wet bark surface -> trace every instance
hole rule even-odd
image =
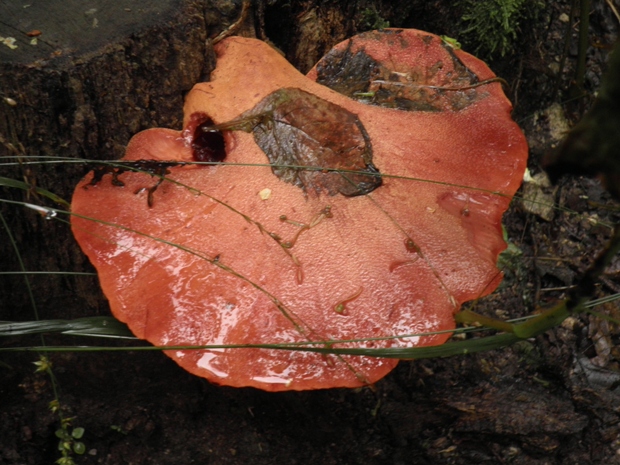
[[[71,425],[85,427],[86,454],[74,458],[81,464],[177,464],[181,463],[456,464],[485,463],[538,464],[620,464],[620,359],[618,326],[604,317],[620,318],[620,307],[613,302],[596,307],[597,314],[575,315],[547,333],[500,350],[452,358],[401,362],[395,371],[374,386],[356,390],[268,393],[252,389],[220,388],[187,373],[159,352],[55,353],[50,355],[65,416],[73,418]],[[32,17],[16,9],[3,14],[0,36],[18,36],[18,50],[0,44],[0,157],[39,155],[109,159],[120,157],[130,136],[147,127],[181,127],[183,94],[196,82],[207,78],[213,64],[207,41],[233,22],[240,8],[232,2],[167,2],[137,7],[118,3],[118,11],[109,11],[104,4],[85,7],[81,2],[58,12],[47,9]],[[596,180],[577,176],[562,178],[557,186],[550,186],[539,176],[541,159],[593,102],[619,24],[605,1],[593,1],[584,98],[570,99],[569,92],[576,62],[576,25],[564,42],[571,1],[549,2],[536,21],[521,25],[517,52],[490,60],[490,67],[508,82],[507,93],[515,105],[514,117],[527,134],[531,149],[530,172],[537,181],[527,183],[522,193],[557,202],[558,208],[541,210],[517,198],[504,219],[512,252],[504,256],[505,280],[497,292],[475,304],[476,311],[501,318],[521,317],[561,300],[604,247],[619,216],[617,205]],[[240,31],[272,42],[304,73],[334,44],[359,31],[375,28],[379,17],[397,27],[411,27],[456,37],[462,12],[449,1],[401,2],[407,6],[387,6],[379,2],[306,2],[258,2]],[[48,376],[34,372],[35,353],[0,353],[0,464],[49,464],[58,459],[58,416],[48,409],[54,393]],[[68,226],[3,202],[0,209],[6,223],[0,232],[0,272],[20,269],[9,230],[28,270],[93,271],[71,238]],[[39,319],[70,318],[110,314],[95,277],[57,275],[31,277]],[[0,167],[0,176],[31,180],[66,199],[89,166],[65,164]],[[0,275],[0,321],[27,321],[35,318],[23,275]],[[620,292],[620,263],[617,259],[602,277],[593,299]],[[127,342],[48,336],[45,343],[126,346]],[[0,347],[40,345],[40,337],[1,338]],[[28,201],[24,192],[1,188],[3,199]],[[35,47],[25,32],[42,31]],[[564,69],[558,68],[566,49]]]

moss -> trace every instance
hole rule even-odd
[[[458,5],[463,8],[461,36],[464,42],[468,42],[475,53],[487,57],[512,53],[523,24],[535,20],[538,14],[545,5],[543,0],[460,0]]]
[[[390,27],[390,23],[381,16],[378,11],[374,8],[366,8],[361,12],[361,16],[360,25],[362,29],[371,30],[382,29]]]

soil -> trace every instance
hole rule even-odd
[[[499,350],[442,359],[402,361],[392,373],[375,385],[359,389],[277,393],[219,387],[187,373],[159,352],[50,353],[62,411],[74,427],[84,427],[85,454],[73,456],[77,464],[347,464],[620,464],[620,327],[610,318],[620,319],[620,305],[612,301],[596,307],[596,313],[573,315],[559,326],[539,336]],[[515,52],[489,59],[490,67],[509,83],[507,93],[515,104],[514,117],[526,133],[531,149],[529,169],[535,180],[523,187],[523,195],[545,195],[557,202],[556,208],[540,210],[517,198],[504,219],[510,248],[503,258],[504,281],[496,293],[471,305],[479,312],[504,319],[524,316],[562,300],[605,246],[620,215],[617,204],[595,178],[566,176],[550,187],[540,178],[542,157],[557,146],[564,132],[591,106],[606,66],[609,51],[618,34],[618,20],[605,0],[592,0],[584,97],[570,97],[577,54],[577,25],[573,26],[565,48],[570,1],[547,2],[537,19],[521,27]],[[16,465],[52,463],[58,459],[58,416],[48,408],[55,394],[49,376],[34,371],[38,355],[25,352],[0,352],[0,464]],[[354,20],[364,1],[348,7],[324,5],[322,10],[311,9],[320,2],[261,2],[255,21],[256,34],[274,42],[303,72],[333,44],[362,28]],[[403,7],[377,6],[377,10],[394,26],[416,28],[456,37],[460,11],[444,1],[429,1]],[[108,314],[95,295],[96,280],[75,287],[68,278],[58,278],[57,287],[66,289],[39,309],[40,319],[60,318],[65,307],[70,317]],[[620,292],[620,261],[616,259],[600,279],[592,299]],[[2,348],[41,344],[39,336],[0,339]],[[17,315],[5,303],[0,317],[4,320],[28,320],[31,316]],[[48,345],[74,344],[76,339],[53,335],[45,337]],[[53,250],[40,252],[42,265],[54,263]],[[313,40],[307,23],[322,27],[320,38]],[[78,344],[107,344],[99,339],[80,338]],[[14,294],[6,293],[0,299],[8,303]],[[15,302],[27,299],[21,294],[15,291]],[[108,341],[110,347],[129,343]],[[564,69],[559,69],[566,49]]]

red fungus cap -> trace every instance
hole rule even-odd
[[[123,161],[142,161],[133,166],[148,172],[114,172],[114,182],[101,170],[86,177],[75,190],[72,205],[74,235],[98,271],[101,284],[115,317],[127,323],[135,335],[157,345],[207,345],[284,343],[378,338],[454,329],[453,315],[463,302],[492,292],[502,279],[495,263],[504,246],[500,220],[521,180],[527,156],[525,138],[510,117],[511,106],[497,82],[479,83],[495,77],[480,60],[445,46],[439,37],[415,30],[390,30],[364,34],[336,46],[306,78],[273,49],[258,40],[234,37],[216,44],[217,65],[210,82],[197,84],[185,100],[185,130],[150,129],[132,138]],[[367,357],[327,356],[301,351],[225,348],[206,350],[174,350],[165,352],[188,371],[222,385],[251,386],[271,391],[360,386],[377,381],[395,368],[396,360]],[[443,344],[450,333],[333,344],[337,347],[404,347]],[[157,161],[225,161],[224,165],[176,165]],[[319,166],[350,170],[343,174],[327,170],[305,170],[281,165]],[[340,91],[354,86],[351,96],[372,104],[362,103],[312,81],[318,80]],[[213,121],[235,131],[209,131]],[[148,173],[168,178],[162,184]]]

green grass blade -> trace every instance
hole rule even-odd
[[[112,317],[104,317],[92,317],[80,318],[72,320],[46,320],[22,322],[14,322],[0,321],[0,336],[6,337],[31,334],[37,334],[55,332],[66,334],[85,336],[92,336],[136,339],[129,330],[126,325]]]
[[[323,354],[362,356],[382,358],[413,359],[444,357],[468,354],[501,348],[521,340],[513,334],[501,334],[488,337],[463,341],[451,342],[438,346],[428,347],[398,348],[336,348],[332,346],[333,342],[314,343],[314,345],[308,346],[297,344],[258,344],[224,345],[184,346],[149,346],[127,347],[79,346],[14,347],[0,348],[0,352],[15,351],[60,352],[100,352],[174,350],[205,350],[228,349],[263,349],[312,352]],[[315,347],[316,344],[322,344],[322,347]]]
[[[53,193],[45,189],[30,185],[22,181],[17,180],[0,176],[0,186],[23,189],[27,191],[34,190],[38,194],[51,200],[57,204],[61,205],[67,208],[70,208],[70,204],[66,201],[60,197]]]

